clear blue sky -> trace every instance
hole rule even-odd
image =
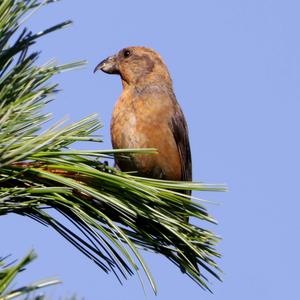
[[[92,70],[99,61],[122,48],[131,45],[141,45],[151,47],[160,52],[168,66],[174,82],[175,92],[188,120],[193,159],[194,180],[212,183],[227,183],[231,190],[227,193],[207,193],[201,197],[220,202],[218,206],[210,206],[209,210],[220,221],[214,230],[224,238],[218,247],[223,256],[219,263],[225,273],[223,283],[213,281],[214,296],[203,291],[166,260],[158,255],[144,253],[159,287],[159,293],[156,298],[148,288],[148,299],[232,299],[255,300],[298,299],[300,278],[299,201],[300,144],[299,140],[300,82],[300,44],[299,39],[300,17],[300,1],[263,0],[191,1],[158,0],[148,1],[69,1],[65,0],[42,10],[31,19],[30,25],[36,32],[66,19],[74,19],[74,26],[43,39],[36,48],[42,50],[42,62],[54,57],[61,63],[82,59],[88,59],[87,68],[63,74],[55,78],[63,90],[47,109],[55,113],[55,121],[66,115],[74,121],[94,112],[99,113],[104,125],[102,132],[105,140],[103,148],[110,148],[109,125],[112,108],[121,90],[120,78],[101,73],[93,75]],[[11,253],[20,259],[31,247],[39,253],[39,259],[18,279],[18,285],[49,276],[57,276],[64,281],[64,285],[46,290],[53,298],[75,294],[89,299],[145,299],[136,276],[120,286],[112,275],[106,275],[53,231],[25,218],[13,216],[0,217],[1,243],[1,255]]]

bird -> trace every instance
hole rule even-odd
[[[109,74],[119,75],[121,79],[123,90],[115,105],[112,115],[110,129],[113,149],[152,148],[157,149],[157,154],[132,154],[128,157],[120,156],[115,157],[115,166],[123,172],[136,172],[136,175],[149,178],[177,181],[192,181],[192,162],[187,122],[174,93],[172,80],[167,67],[160,55],[154,49],[138,46],[133,46],[125,48],[101,61],[94,69],[94,73],[99,70]],[[197,259],[191,254],[187,253],[186,256],[193,266],[195,271],[198,272]],[[191,191],[185,190],[181,192],[191,196]],[[188,218],[184,217],[184,221],[188,222]]]
[[[174,93],[172,81],[167,67],[158,53],[152,49],[138,46],[123,48],[117,54],[110,56],[99,63],[93,72],[100,70],[109,74],[118,74],[121,78],[123,89],[122,93],[116,103],[112,114],[111,125],[111,141],[114,149],[153,148],[157,149],[157,154],[132,154],[129,159],[120,156],[116,156],[116,165],[122,172],[137,172],[138,176],[160,179],[179,181],[192,181],[192,164],[187,123],[181,108]]]

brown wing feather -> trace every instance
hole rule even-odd
[[[171,119],[171,127],[172,131],[178,150],[180,156],[181,164],[181,169],[182,173],[181,178],[182,181],[192,181],[192,168],[191,153],[190,149],[188,131],[187,124],[182,111],[177,102],[175,112]]]
[[[171,119],[171,127],[173,134],[178,150],[181,162],[181,179],[184,181],[192,181],[192,164],[190,147],[189,142],[188,129],[186,121],[182,111],[177,102],[176,105],[175,112]],[[199,274],[198,262],[197,258],[194,253],[191,253],[190,249],[186,249],[188,250],[183,250],[185,254],[184,253],[184,258],[188,260],[189,264],[192,264],[194,268],[197,272]],[[191,191],[180,191],[187,195],[191,195]],[[189,218],[188,217],[184,218],[184,222],[189,222]],[[187,271],[182,267],[182,273]]]

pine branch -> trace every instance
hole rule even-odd
[[[38,53],[30,53],[30,48],[41,36],[62,28],[70,22],[65,22],[34,35],[25,28],[11,44],[12,37],[18,33],[20,20],[39,5],[38,1],[30,1],[4,0],[0,5],[0,183],[0,215],[15,213],[29,217],[55,230],[106,272],[112,271],[120,281],[141,269],[145,272],[154,291],[156,287],[154,280],[140,253],[141,249],[157,252],[169,259],[202,287],[208,289],[205,272],[218,279],[220,272],[214,259],[220,256],[215,249],[219,238],[209,230],[181,221],[191,216],[201,221],[201,226],[205,227],[205,223],[216,223],[204,206],[204,202],[180,194],[175,190],[222,191],[226,188],[221,185],[207,185],[200,183],[163,181],[138,177],[123,173],[105,164],[106,160],[112,159],[115,154],[126,156],[133,151],[136,155],[155,152],[155,149],[101,150],[80,150],[71,148],[75,141],[100,143],[102,138],[97,134],[101,126],[96,114],[66,126],[61,122],[42,132],[40,131],[51,116],[43,113],[42,109],[53,97],[57,90],[57,85],[48,85],[48,81],[54,74],[82,65],[82,62],[59,66],[52,62],[41,66],[36,65]],[[201,274],[186,256],[187,251],[197,260]],[[72,223],[74,227],[70,229],[53,211],[59,212],[63,219]]]
[[[9,287],[18,274],[24,270],[24,268],[36,258],[36,254],[32,251],[22,259],[19,263],[15,264],[5,265],[5,261],[7,258],[0,258],[0,300],[7,300],[14,299],[21,296],[29,296],[33,292],[45,287],[53,285],[60,283],[57,279],[52,279],[42,280],[20,288],[12,290],[9,290]],[[37,300],[42,298],[39,296],[32,298]]]

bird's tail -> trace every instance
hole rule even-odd
[[[182,273],[194,273],[198,275],[200,275],[200,272],[198,262],[198,258],[196,253],[194,253],[192,249],[186,247],[185,245],[184,249],[182,249],[178,255],[181,259],[182,264],[180,266]]]
[[[184,263],[184,265],[181,265],[180,268],[183,273],[187,273],[187,271],[188,269],[193,272],[194,272],[199,275],[200,275],[200,272],[198,264],[197,254],[191,249],[186,245],[185,246],[184,244],[183,249],[180,249],[181,251],[182,252],[177,255],[181,256],[182,260]],[[191,191],[189,190],[180,190],[179,192],[183,194],[185,194],[191,196]],[[185,223],[189,223],[189,218],[190,217],[186,216],[182,218]]]

